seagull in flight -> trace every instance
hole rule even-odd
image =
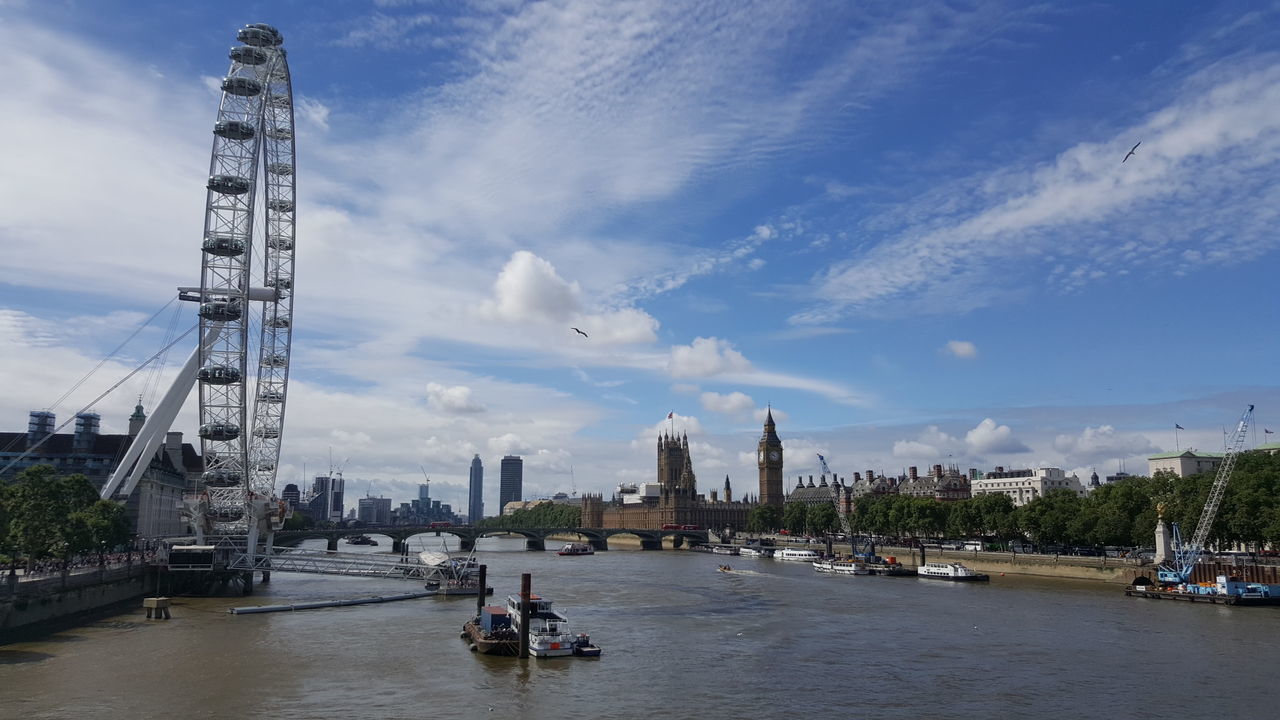
[[[1122,161],[1122,165],[1130,157],[1136,155],[1135,151],[1141,143],[1141,141],[1137,142],[1126,155]]]
[[[589,337],[587,333],[576,327],[571,327],[572,331],[573,330],[584,337],[590,338]]]

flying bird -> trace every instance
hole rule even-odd
[[[1129,157],[1134,156],[1137,148],[1141,143],[1141,141],[1137,142],[1126,155],[1122,161],[1122,165]]]
[[[570,328],[579,334],[580,334],[584,337],[590,337],[587,333],[576,327],[575,327]]]

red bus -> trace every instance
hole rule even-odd
[[[702,529],[697,525],[693,525],[687,524],[680,526],[680,529],[685,530],[698,530]]]
[[[682,525],[669,523],[667,524],[663,524],[660,529],[665,530],[676,530],[683,529]]]
[[[434,521],[430,523],[428,527],[433,528],[438,528],[451,527],[453,523],[445,521]]]

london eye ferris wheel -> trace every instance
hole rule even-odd
[[[237,32],[240,45],[230,49],[230,67],[221,84],[222,95],[216,119],[207,188],[199,294],[200,340],[198,363],[200,434],[205,465],[199,528],[217,535],[256,535],[255,526],[270,510],[283,430],[292,330],[296,207],[294,121],[291,79],[281,33],[267,24],[251,24]],[[251,326],[259,319],[256,358],[251,351]],[[261,313],[251,313],[251,303],[261,303]]]

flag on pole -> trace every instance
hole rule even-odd
[[[1175,423],[1175,429],[1182,430],[1186,429],[1184,428],[1180,425]]]
[[[673,411],[670,411],[668,415],[668,419],[673,419]]]
[[[1264,434],[1274,434],[1274,432],[1268,429],[1264,428]]]

